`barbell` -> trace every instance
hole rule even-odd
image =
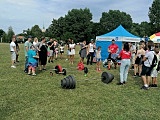
[[[67,73],[66,69],[64,67],[63,69],[61,65],[56,65],[54,69],[52,69],[51,68],[50,75],[53,76],[53,74],[52,70],[54,70],[56,74],[61,74],[66,75]]]
[[[60,65],[56,65],[54,69],[52,69],[51,68],[50,75],[53,76],[53,74],[52,70],[54,70],[56,74],[61,74],[66,75],[67,73],[66,68],[62,68],[62,66]],[[84,71],[83,69],[85,75],[85,77],[88,72],[88,68],[86,67],[84,67]]]
[[[70,75],[65,78],[61,80],[61,87],[65,89],[75,89],[76,87],[76,80],[74,76]],[[107,72],[103,72],[101,75],[101,81],[106,84],[110,83],[110,81],[111,83],[114,78],[114,75],[110,73]]]

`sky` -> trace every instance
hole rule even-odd
[[[99,22],[99,21],[102,16],[102,12],[107,12],[110,10],[120,10],[121,12],[125,12],[130,15],[134,23],[140,23],[144,21],[150,22],[149,21],[148,13],[149,11],[149,7],[151,7],[153,2],[153,0],[0,0],[0,29],[4,30],[6,33],[8,30],[9,26],[12,26],[13,30],[16,34],[21,33],[29,28],[31,29],[34,25],[39,25],[40,28],[43,28],[43,24],[45,28],[48,28],[51,23],[53,19],[57,19],[61,17],[62,16],[63,17],[67,14],[69,10],[76,9],[85,8],[89,8],[93,16],[92,17],[92,21],[95,22]]]

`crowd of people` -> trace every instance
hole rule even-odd
[[[108,70],[110,70],[110,66],[111,60],[114,64],[116,70],[117,60],[119,59],[121,60],[120,71],[120,80],[118,84],[117,82],[117,85],[121,85],[126,84],[129,70],[134,70],[134,74],[133,77],[141,77],[143,82],[143,86],[140,88],[148,91],[149,87],[157,87],[157,77],[159,69],[159,64],[160,54],[159,49],[158,47],[154,45],[153,41],[149,41],[145,43],[146,42],[142,41],[138,44],[138,48],[132,43],[124,43],[123,48],[118,54],[118,50],[119,52],[118,46],[113,42],[116,40],[112,40],[112,44],[108,47],[108,52],[110,53],[108,59]]]
[[[119,50],[118,44],[117,46],[114,39],[113,39],[111,44],[106,50],[107,53],[107,49],[109,54],[107,59],[108,69],[109,71],[112,67],[112,62],[115,70],[117,67],[117,61],[120,60],[120,80],[118,84],[117,82],[117,85],[121,85],[126,84],[129,70],[134,69],[134,73],[133,77],[141,77],[144,84],[143,83],[142,89],[148,90],[149,87],[157,87],[157,77],[159,69],[159,56],[160,58],[159,50],[156,46],[155,48],[153,41],[148,41],[146,44],[143,40],[138,44],[138,48],[136,47],[134,43],[127,43],[129,42],[124,43],[122,50]],[[60,59],[64,58],[62,53],[65,53],[64,48],[64,46],[66,46],[66,50],[67,56],[66,60],[68,60],[71,65],[75,63],[75,56],[76,50],[75,52],[76,45],[73,39],[69,38],[66,44],[67,45],[61,44],[59,44],[57,40],[52,38],[51,37],[47,43],[45,37],[42,37],[40,43],[36,37],[35,37],[32,45],[31,39],[32,41],[32,36],[28,36],[28,40],[24,43],[25,51],[25,59],[24,72],[30,75],[36,75],[36,67],[38,67],[39,71],[46,70],[46,64],[51,62],[52,63],[56,60],[58,59],[58,55],[60,55]],[[101,71],[101,46],[96,46],[93,39],[91,39],[91,40],[87,45],[85,40],[81,43],[80,44],[80,49],[79,53],[80,57],[79,63],[80,63],[84,64],[84,60],[86,57],[86,65],[92,65],[94,61],[95,63],[96,61],[96,71]],[[20,50],[17,42],[16,41],[16,36],[14,35],[10,44],[11,60],[11,67],[16,69],[15,62],[19,62],[18,59],[18,51]],[[152,66],[155,55],[156,57],[156,65]]]

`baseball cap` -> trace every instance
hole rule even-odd
[[[28,38],[32,38],[31,34],[30,36],[29,34]]]

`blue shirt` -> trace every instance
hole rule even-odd
[[[32,50],[28,50],[27,54],[28,56],[28,63],[37,64],[37,60],[32,56],[36,56],[36,51]]]

